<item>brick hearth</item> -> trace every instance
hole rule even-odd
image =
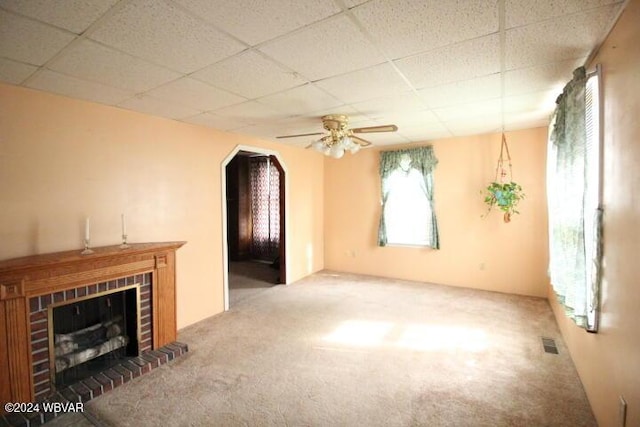
[[[158,367],[188,352],[188,345],[178,342],[173,342],[155,350],[148,350],[138,357],[131,358],[126,361],[67,387],[57,392],[40,402],[41,407],[46,402],[60,402],[64,404],[71,402],[75,403],[80,402],[85,403],[133,379],[145,374]],[[0,426],[23,427],[29,427],[40,426],[63,413],[39,412],[26,414],[14,413],[5,415],[0,417]]]

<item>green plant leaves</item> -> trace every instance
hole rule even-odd
[[[520,200],[524,199],[525,195],[520,185],[512,181],[506,183],[492,182],[486,187],[486,191],[484,201],[489,207],[489,211],[495,206],[496,206],[505,213],[516,214],[520,214],[516,207]]]

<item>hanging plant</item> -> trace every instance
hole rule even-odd
[[[495,206],[505,213],[503,217],[505,223],[510,222],[512,214],[518,214],[517,205],[525,196],[521,186],[513,181],[511,160],[505,136],[503,132],[501,151],[496,170],[496,177],[494,181],[489,184],[483,192],[485,196],[484,201],[489,207],[486,216],[491,210]],[[509,176],[507,181],[507,172],[504,168],[504,153],[508,161],[509,172]]]
[[[485,189],[486,193],[484,201],[489,207],[488,213],[495,205],[504,212],[504,222],[510,222],[512,214],[519,214],[517,207],[518,202],[524,198],[525,196],[520,185],[512,181],[506,183],[494,182],[490,183]]]

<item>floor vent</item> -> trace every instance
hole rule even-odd
[[[542,337],[542,342],[545,353],[558,354],[558,350],[554,339],[545,337]]]

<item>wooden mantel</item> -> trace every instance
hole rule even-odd
[[[81,255],[79,250],[23,257],[0,262],[0,401],[5,402],[26,402],[35,400],[31,366],[32,360],[30,345],[30,298],[72,289],[81,286],[103,282],[145,273],[152,273],[153,349],[157,348],[176,340],[177,331],[175,277],[175,251],[187,242],[166,242],[162,243],[135,243],[124,249],[117,246],[93,248],[94,254]]]

